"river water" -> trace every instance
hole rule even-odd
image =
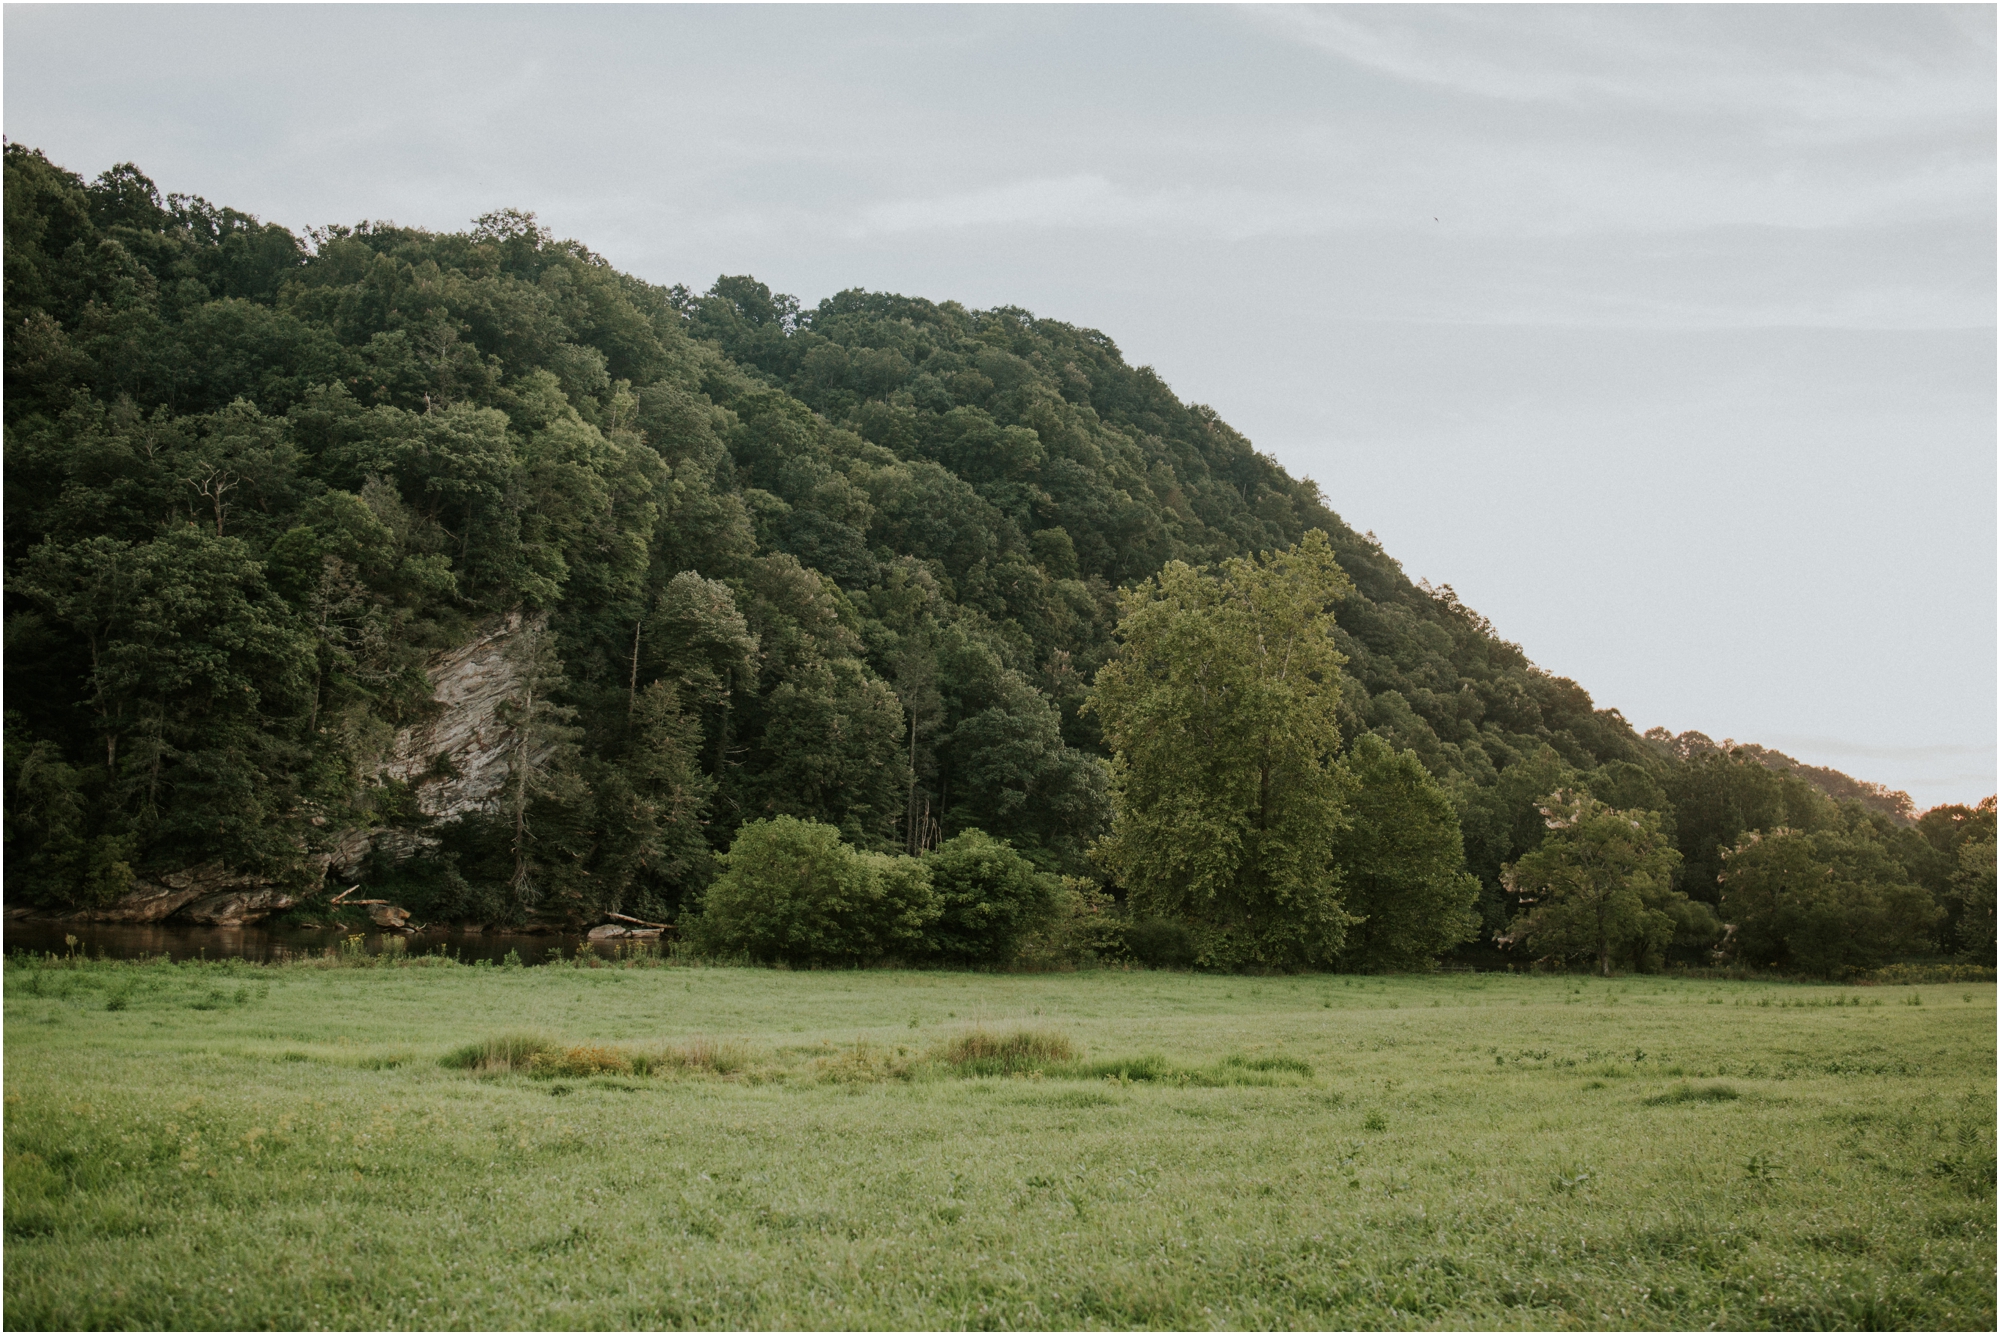
[[[265,964],[335,950],[351,931],[284,927],[215,927],[186,924],[86,924],[19,920],[7,922],[0,931],[0,950],[63,954],[74,948],[95,958],[134,959],[165,956],[175,960],[238,958]],[[379,954],[387,940],[413,956],[441,951],[469,964],[481,959],[500,964],[511,950],[528,966],[547,962],[558,952],[567,959],[586,946],[607,959],[618,956],[616,942],[588,943],[580,935],[471,932],[453,928],[438,928],[412,933],[383,933],[371,929],[363,934],[362,950]]]

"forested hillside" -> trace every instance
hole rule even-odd
[[[1543,841],[1542,799],[1565,785],[1664,815],[1689,896],[1715,901],[1722,853],[1749,831],[1787,826],[1869,841],[1946,906],[1937,941],[1959,945],[1961,844],[1992,839],[1990,810],[1914,826],[1690,734],[1641,736],[1574,682],[1544,673],[1450,591],[1413,584],[1390,557],[1206,407],[1185,404],[1103,335],[1029,315],[850,290],[808,309],[744,276],[700,293],[647,285],[512,211],[448,235],[377,223],[293,233],[199,199],[162,194],[130,164],[87,181],[17,144],[6,147],[6,792],[9,899],[59,907],[111,902],[142,878],[212,861],[277,880],[311,881],[343,831],[395,828],[438,842],[422,859],[376,852],[361,875],[436,919],[677,913],[745,820],[782,814],[827,823],[860,849],[917,851],[973,828],[1008,842],[1044,870],[1096,875],[1086,851],[1110,825],[1105,748],[1085,694],[1116,645],[1117,593],[1176,559],[1200,566],[1325,534],[1354,591],[1337,606],[1341,732],[1413,752],[1457,806],[1488,940],[1511,912],[1502,869]],[[507,784],[474,809],[440,818],[419,791],[453,775],[385,771],[399,733],[436,716],[426,664],[504,623],[519,688],[504,703]]]

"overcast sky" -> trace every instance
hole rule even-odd
[[[1995,9],[1989,6],[1101,8],[5,6],[5,134],[86,175],[131,159],[161,184],[295,227],[368,218],[453,230],[493,207],[521,207],[645,279],[698,286],[745,271],[810,302],[850,286],[1001,305],[1100,329],[1189,400],[1209,403],[1420,576],[1451,585],[1543,666],[1574,678],[1635,723],[1756,741],[1939,801],[1974,800],[1995,790]]]

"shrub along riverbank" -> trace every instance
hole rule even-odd
[[[703,968],[282,967],[11,960],[5,971],[7,1322],[26,1327],[778,1326],[1495,1326],[1992,1328],[1994,989],[1990,984],[1855,989],[1655,978],[1224,976],[1114,970],[1045,974]]]

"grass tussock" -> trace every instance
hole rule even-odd
[[[892,1047],[859,1040],[852,1045],[812,1057],[808,1069],[813,1079],[822,1083],[852,1085],[879,1083],[892,1080],[910,1080],[923,1063],[908,1047],[900,1046]]]
[[[1727,1083],[1713,1083],[1697,1087],[1683,1083],[1643,1101],[1651,1106],[1734,1101],[1741,1097],[1739,1091]]]
[[[1312,1077],[1315,1068],[1303,1060],[1282,1056],[1272,1056],[1252,1058],[1232,1054],[1221,1062],[1224,1067],[1245,1071],[1268,1073],[1286,1073],[1306,1078]]]
[[[530,1070],[537,1057],[556,1049],[557,1045],[541,1035],[515,1033],[493,1037],[455,1049],[442,1058],[440,1064],[449,1069],[465,1070],[482,1074],[500,1074]]]
[[[680,1074],[735,1075],[751,1068],[752,1055],[745,1045],[700,1038],[647,1051],[634,1052],[615,1047],[591,1044],[565,1045],[535,1034],[508,1034],[465,1045],[446,1054],[439,1063],[445,1067],[480,1074],[523,1074],[546,1078],[586,1078],[611,1075],[667,1076]]]
[[[539,1077],[571,1077],[584,1078],[602,1075],[630,1074],[634,1068],[631,1057],[616,1049],[591,1044],[559,1048],[553,1047],[534,1053],[526,1066],[530,1074]]]
[[[1079,1054],[1067,1036],[1050,1031],[1027,1029],[999,1035],[978,1029],[959,1035],[945,1043],[938,1054],[940,1060],[963,1075],[1013,1075],[1073,1064]]]
[[[632,1068],[636,1073],[654,1075],[679,1074],[708,1074],[726,1076],[740,1073],[749,1068],[752,1060],[749,1050],[742,1044],[697,1038],[678,1045],[670,1045],[649,1053],[632,1057]]]
[[[978,1029],[952,1038],[931,1054],[931,1063],[958,1077],[1004,1076],[1194,1087],[1217,1087],[1278,1084],[1293,1078],[1312,1078],[1312,1065],[1292,1057],[1233,1054],[1210,1066],[1184,1066],[1156,1053],[1086,1060],[1067,1036],[1049,1031],[1028,1029],[999,1034]]]

